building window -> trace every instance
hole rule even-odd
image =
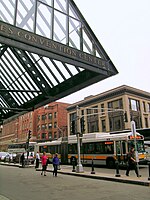
[[[113,125],[112,120],[113,119],[109,118],[109,128],[111,132],[113,129]]]
[[[98,106],[94,106],[96,107],[93,107],[93,113],[98,113]]]
[[[72,121],[76,120],[77,114],[76,116],[76,112],[71,114],[70,115],[70,121]]]
[[[81,110],[81,114],[84,118],[84,110]]]
[[[122,99],[117,99],[119,100],[112,101],[108,103],[108,108],[115,109],[122,109],[123,107],[123,103]]]
[[[138,100],[130,99],[129,98],[129,102],[130,110],[136,111],[140,111],[139,101]]]
[[[49,140],[52,140],[52,132],[49,132],[48,135]]]
[[[104,114],[104,104],[101,104],[101,114]]]
[[[112,117],[109,118],[109,123],[110,131],[118,131],[123,130],[123,125],[121,116],[118,116],[114,117],[110,118]]]
[[[51,129],[52,127],[52,123],[49,123],[48,125],[48,129]]]
[[[148,128],[148,118],[145,118],[145,128]]]
[[[42,120],[45,120],[46,119],[46,115],[42,115]]]
[[[49,113],[48,115],[48,119],[52,120],[52,113]]]
[[[114,126],[115,130],[121,130],[121,122],[120,117],[116,117],[114,121],[114,125],[116,126]]]
[[[148,103],[148,112],[150,112],[150,103]]]
[[[54,139],[57,140],[57,132],[54,132]]]
[[[72,132],[72,121],[76,121],[76,115],[77,117],[76,112],[73,113],[71,113],[70,116],[70,135],[74,134]]]
[[[90,133],[94,132],[98,132],[99,130],[98,125],[98,121],[94,121],[96,122],[92,122],[88,123],[88,132]]]
[[[43,130],[47,128],[46,124],[42,124],[41,129]]]
[[[93,106],[95,107],[91,107],[90,109],[87,109],[87,125],[88,131],[87,129],[88,133],[94,132],[98,132],[99,131],[98,120],[98,113],[97,115],[98,111],[98,106]]]
[[[132,120],[135,121],[136,128],[142,128],[142,124],[141,119],[139,116],[132,116]]]
[[[92,112],[92,110],[91,109],[87,109],[87,114],[91,114]]]
[[[37,137],[37,139],[40,139],[40,134],[38,134]]]
[[[57,118],[57,112],[54,112],[54,118]]]
[[[40,125],[37,126],[37,131],[41,130],[40,129]]]
[[[57,122],[54,122],[54,128],[57,128]]]
[[[42,139],[46,139],[46,133],[42,133]]]
[[[101,120],[102,130],[102,132],[105,132],[106,130],[106,121],[105,120]]]
[[[145,102],[143,102],[143,111],[146,112],[146,109]]]

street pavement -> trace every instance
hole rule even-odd
[[[37,172],[33,166],[23,168],[5,164],[6,165],[0,165],[0,200],[85,200],[114,200],[118,199],[125,200],[149,200],[150,194],[150,188],[146,186],[141,185],[124,183],[99,179],[87,178],[82,175],[84,174],[91,175],[91,168],[84,168],[85,172],[83,174],[79,173],[73,172],[73,176],[67,173],[72,173],[72,166],[61,166],[61,170],[58,171],[58,177],[53,177],[51,170],[53,170],[52,165],[48,166],[47,176],[41,176],[41,165]],[[100,176],[104,177],[104,172],[108,172],[105,174],[114,177],[114,170],[112,170],[101,168],[95,168],[96,173],[92,175],[92,177],[97,175],[99,178]],[[130,173],[132,178],[136,179],[135,174]],[[146,169],[141,169],[141,173],[146,172],[148,170]],[[121,170],[121,178],[123,175],[125,170]],[[82,176],[78,176],[81,174]]]
[[[63,165],[59,171],[58,169],[58,173],[75,176],[79,176],[81,177],[94,179],[105,180],[109,181],[120,182],[124,183],[141,185],[146,186],[150,186],[150,179],[148,171],[148,166],[141,166],[139,170],[141,177],[136,177],[133,170],[131,172],[130,170],[130,175],[128,178],[125,174],[126,169],[120,170],[119,169],[119,173],[114,169],[96,168],[93,170],[92,168],[88,167],[84,167],[84,172],[79,173],[75,172],[73,172],[73,166]],[[54,171],[53,170],[52,164],[47,167],[47,171],[50,172]],[[40,171],[41,169],[42,168],[38,169],[37,168],[37,172],[39,170]]]
[[[119,174],[118,171],[115,169],[99,168],[83,167],[84,171],[84,172],[79,173],[75,172],[73,172],[73,166],[69,165],[61,165],[60,168],[61,169],[57,172],[66,175],[77,176],[87,178],[103,180],[118,182],[126,183],[130,184],[134,184],[146,186],[150,186],[150,181],[149,166],[147,165],[139,166],[139,172],[141,176],[142,177],[136,177],[136,176],[133,169],[130,171],[130,175],[128,178],[125,174],[126,169],[119,169]],[[22,167],[18,164],[8,163],[2,163],[0,164],[11,166]],[[47,168],[47,172],[51,172],[53,171],[53,167],[52,164],[49,164]],[[41,171],[42,167],[41,164],[38,169],[36,169],[37,171]],[[34,165],[30,165],[29,167],[33,167],[34,169]]]

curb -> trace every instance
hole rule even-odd
[[[18,164],[8,163],[0,163],[0,165],[5,166],[10,166],[15,167],[22,168],[22,165]],[[26,164],[24,168],[32,168],[36,166],[33,165],[29,165],[27,166]]]
[[[101,180],[111,181],[124,183],[133,184],[144,186],[146,186],[150,187],[150,181],[136,180],[128,179],[130,180],[126,179],[125,179],[121,177],[111,177],[99,175],[93,174],[76,173],[71,172],[67,172],[58,170],[58,173],[66,175],[69,175],[81,177],[94,179]],[[48,172],[53,172],[53,170],[45,170]],[[41,169],[36,169],[36,171],[41,171]]]

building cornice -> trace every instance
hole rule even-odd
[[[137,96],[142,98],[146,98],[146,99],[150,100],[150,93],[143,91],[142,90],[131,87],[129,86],[123,85],[118,87],[107,91],[94,96],[90,96],[89,98],[87,97],[83,100],[75,103],[68,107],[67,109],[68,111],[75,110],[77,105],[80,107],[86,107],[87,105],[90,106],[88,105],[93,105],[93,104],[101,102],[101,101],[111,99],[118,96],[126,94],[131,95]]]

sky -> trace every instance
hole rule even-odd
[[[96,95],[106,91],[122,85],[126,85],[149,92],[150,92],[150,37],[150,0],[86,0],[74,0],[74,1],[96,36],[103,47],[114,64],[119,73],[116,75],[99,82],[87,87],[58,101],[69,103],[74,103],[84,99],[86,97],[92,95]]]

